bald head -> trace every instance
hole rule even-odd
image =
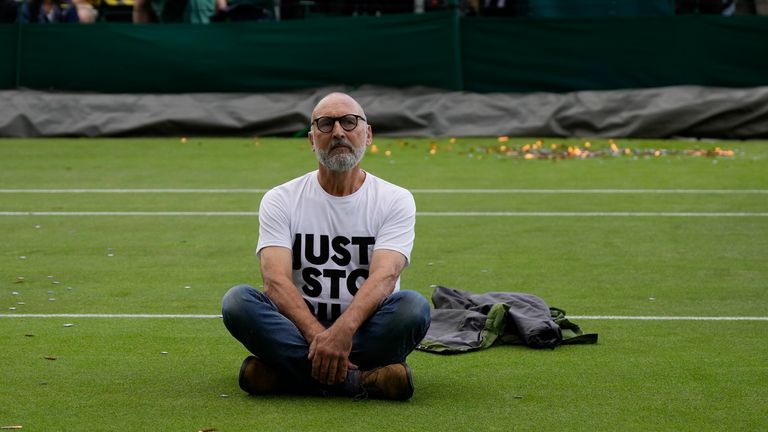
[[[315,119],[321,116],[339,116],[347,114],[356,114],[365,118],[365,114],[361,105],[353,98],[347,94],[339,92],[335,92],[327,95],[319,101],[312,112],[312,119]]]

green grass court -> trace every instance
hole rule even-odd
[[[24,431],[194,431],[299,430],[420,431],[551,430],[578,431],[756,431],[768,428],[768,141],[732,142],[615,140],[619,149],[631,148],[631,155],[549,160],[509,156],[496,139],[374,139],[379,152],[367,154],[362,167],[381,177],[413,190],[418,209],[416,245],[401,285],[429,296],[432,283],[475,291],[522,291],[539,295],[551,306],[563,308],[584,331],[600,333],[598,345],[562,346],[550,352],[509,345],[453,357],[416,352],[409,358],[417,390],[407,403],[300,397],[249,397],[239,390],[235,377],[246,352],[226,331],[218,318],[221,295],[235,283],[261,284],[255,250],[261,191],[316,168],[316,162],[305,139],[170,138],[166,139],[0,139],[0,426],[21,425]],[[733,149],[734,156],[692,156],[685,149]],[[556,144],[584,147],[584,140],[544,139],[543,148]],[[512,139],[503,146],[514,150],[535,139]],[[607,140],[591,140],[591,150],[610,148]],[[636,317],[688,317],[684,319],[649,320]],[[639,151],[662,149],[658,157]],[[84,314],[109,314],[113,317],[76,316]]]

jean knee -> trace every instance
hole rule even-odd
[[[394,294],[397,303],[396,322],[402,323],[404,326],[411,327],[422,328],[426,329],[429,325],[431,321],[431,313],[428,301],[418,292],[410,290],[401,290]]]
[[[259,292],[254,288],[245,284],[240,284],[229,289],[222,299],[222,316],[225,321],[228,321],[237,316],[244,311],[244,307],[248,298],[252,298]]]

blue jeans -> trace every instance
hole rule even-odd
[[[287,387],[298,391],[309,390],[328,390],[311,377],[312,364],[308,359],[309,345],[297,327],[287,318],[280,313],[277,307],[267,295],[248,285],[237,285],[226,293],[222,301],[222,312],[224,324],[231,334],[263,362],[276,370]],[[401,290],[390,295],[383,300],[376,311],[354,334],[350,361],[364,371],[386,365],[405,361],[406,356],[412,352],[425,335],[430,324],[431,317],[429,304],[423,296],[415,291]],[[322,322],[327,327],[333,323]]]

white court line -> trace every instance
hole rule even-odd
[[[67,212],[55,211],[51,212],[45,211],[31,211],[29,212],[0,212],[0,216],[222,216],[233,217],[240,216],[258,216],[259,212],[211,212],[191,211],[187,212],[181,211],[165,211],[151,212],[143,211],[125,212],[117,211]]]
[[[768,212],[417,212],[415,216],[426,217],[768,217]],[[244,212],[168,211],[149,212],[145,211],[124,212],[120,211],[75,211],[71,212],[55,211],[30,211],[26,212],[0,211],[0,216],[167,216],[190,217],[200,216],[221,217],[240,217],[244,216],[253,217],[259,216],[258,212]]]
[[[420,194],[768,194],[768,189],[531,189],[513,188],[511,189],[411,189],[411,193]],[[270,189],[247,189],[243,188],[227,189],[213,189],[209,188],[199,189],[159,188],[127,189],[103,189],[81,188],[79,189],[0,189],[0,193],[17,194],[96,194],[100,193],[109,194],[175,193],[184,194],[190,193],[211,194],[233,194],[248,193],[261,194],[266,192]]]
[[[768,321],[768,317],[750,317],[746,316],[742,317],[732,316],[703,316],[699,317],[695,316],[587,316],[589,315],[581,316],[575,315],[573,316],[566,316],[566,318],[571,319],[596,320],[622,320],[657,321]]]
[[[768,194],[768,189],[412,189],[411,193],[440,194],[465,194],[469,193],[478,194]]]
[[[764,217],[768,216],[768,212],[417,212],[417,216],[434,217],[749,217],[751,216]]]
[[[222,315],[209,315],[187,314],[0,314],[0,318],[118,318],[141,319],[211,319],[222,318]]]
[[[97,194],[101,193],[106,194],[125,194],[178,193],[183,194],[190,193],[213,194],[263,193],[265,193],[270,189],[187,189],[165,188],[137,189],[95,189],[84,188],[80,189],[0,189],[0,193],[6,193],[21,194],[25,193],[36,194]]]
[[[109,319],[113,318],[126,319],[220,319],[222,315],[186,314],[0,314],[0,318],[105,318]],[[622,316],[610,315],[606,316],[592,315],[574,315],[565,317],[571,319],[596,320],[616,320],[639,321],[768,321],[768,317],[742,316]]]

